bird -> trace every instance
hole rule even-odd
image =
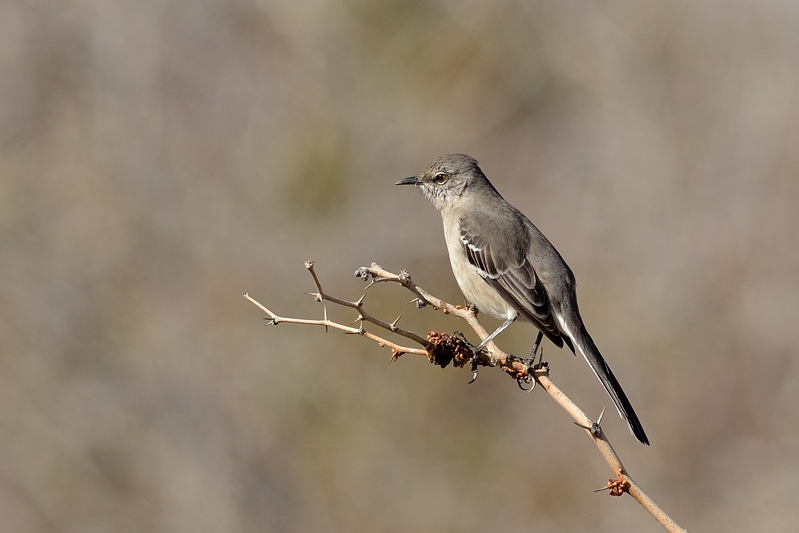
[[[488,179],[473,157],[463,154],[450,154],[436,158],[423,173],[397,181],[396,185],[416,185],[441,214],[446,244],[454,276],[467,301],[482,312],[505,321],[476,347],[475,354],[518,319],[534,324],[540,330],[530,358],[532,360],[543,335],[558,347],[567,346],[573,353],[582,355],[604,387],[634,437],[643,444],[650,445],[641,423],[625,393],[585,327],[578,308],[574,274],[557,250],[538,228],[520,211],[507,202]]]

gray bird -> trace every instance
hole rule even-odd
[[[453,272],[466,299],[481,311],[503,320],[502,324],[479,345],[477,352],[518,318],[534,324],[540,331],[533,350],[532,358],[543,334],[559,348],[566,344],[573,353],[579,352],[586,360],[608,393],[620,414],[637,440],[648,445],[649,441],[637,416],[623,390],[586,329],[578,309],[574,275],[557,250],[529,219],[505,200],[488,180],[473,157],[462,154],[452,154],[437,158],[421,175],[400,180],[395,185],[416,185],[441,213],[447,247]]]

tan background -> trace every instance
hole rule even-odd
[[[240,296],[245,290],[286,315],[320,317],[302,261],[313,258],[327,290],[355,300],[362,293],[354,269],[375,260],[393,271],[408,267],[418,283],[453,302],[461,299],[446,259],[438,215],[417,191],[392,187],[443,153],[462,151],[476,156],[499,189],[551,238],[577,274],[583,318],[635,405],[653,444],[640,447],[613,413],[604,424],[634,476],[681,524],[695,531],[789,531],[799,519],[799,326],[799,3],[792,1],[565,2],[192,0],[119,2],[8,0],[0,6],[0,530],[12,532],[575,531],[656,531],[658,526],[631,501],[592,494],[611,474],[582,433],[540,392],[522,395],[511,380],[490,371],[468,387],[468,371],[438,370],[411,355],[387,367],[388,351],[359,338],[288,325],[265,329],[260,313]],[[583,362],[546,345],[555,380],[592,414],[609,402]],[[423,332],[428,325],[451,331],[464,325],[428,310],[414,312],[403,292],[379,285],[367,300],[375,312]],[[499,339],[505,349],[523,354],[535,335],[531,326],[517,325]]]

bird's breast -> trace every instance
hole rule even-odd
[[[457,282],[467,301],[472,304],[476,305],[479,311],[504,320],[516,316],[518,312],[505,301],[499,293],[491,287],[485,279],[479,274],[477,269],[469,262],[460,239],[460,228],[454,224],[449,227],[445,226],[445,237],[452,270]]]

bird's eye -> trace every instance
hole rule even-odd
[[[449,176],[444,172],[438,172],[434,177],[434,181],[438,184],[442,184],[444,183],[448,180]]]

